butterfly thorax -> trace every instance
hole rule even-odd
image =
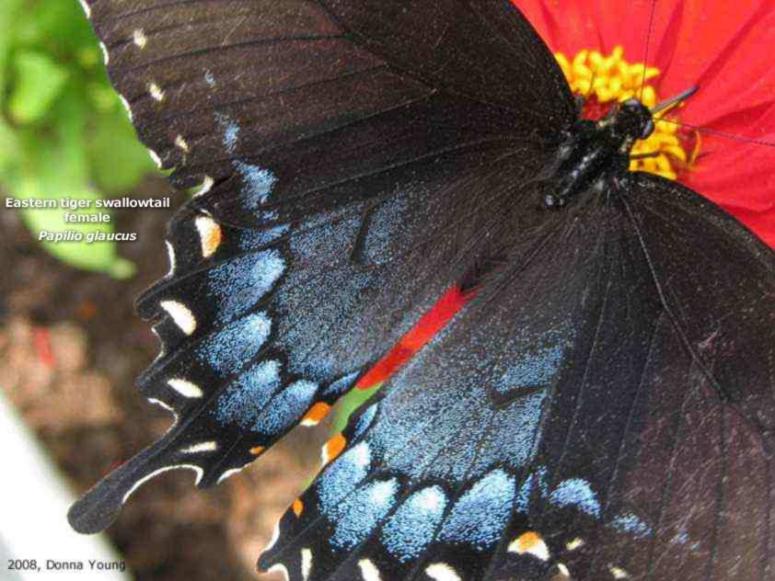
[[[599,122],[581,119],[568,131],[564,140],[559,147],[547,181],[551,186],[551,191],[544,196],[543,203],[546,208],[561,208],[580,193],[591,190],[603,192],[611,180],[623,175],[628,171],[631,150],[637,140],[646,138],[655,130],[651,112],[639,101],[631,99],[622,103]]]

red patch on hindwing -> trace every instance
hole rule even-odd
[[[425,345],[443,328],[471,297],[472,293],[466,293],[457,285],[448,289],[429,311],[423,315],[414,327],[404,335],[392,349],[365,374],[360,378],[355,387],[362,390],[372,389],[382,384],[400,368],[418,351]]]

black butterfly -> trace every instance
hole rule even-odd
[[[138,381],[144,394],[175,413],[176,423],[164,437],[103,480],[71,509],[70,521],[78,531],[93,532],[108,526],[132,491],[155,474],[174,468],[195,469],[199,486],[209,486],[248,464],[317,406],[333,404],[451,287],[472,297],[444,330],[366,404],[327,451],[340,454],[279,522],[277,541],[260,558],[261,568],[285,570],[291,579],[436,579],[775,579],[775,492],[772,451],[775,422],[775,262],[772,251],[721,210],[675,182],[627,170],[630,147],[653,128],[651,113],[637,101],[626,102],[600,123],[581,121],[567,84],[547,47],[509,0],[88,0],[86,8],[106,49],[112,81],[126,100],[141,137],[181,189],[203,183],[202,191],[176,215],[169,227],[170,273],[139,300],[140,314],[155,320],[163,352]]]

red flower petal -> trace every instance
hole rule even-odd
[[[742,0],[734,5],[734,15],[722,10],[693,14],[689,12],[696,7],[693,1],[684,8],[681,28],[673,57],[670,63],[655,63],[665,69],[659,85],[661,95],[666,96],[677,93],[695,84],[699,85],[699,92],[691,98],[681,116],[686,122],[703,125],[712,125],[715,120],[741,108],[741,104],[750,107],[773,102],[775,91],[775,72],[768,58],[762,58],[762,52],[775,44],[775,11],[771,2],[757,2]],[[756,131],[740,126],[745,135],[754,135]]]
[[[704,149],[707,153],[700,161],[694,171],[690,172],[683,181],[690,187],[716,203],[743,222],[770,246],[775,247],[775,173],[772,169],[775,165],[775,149],[752,143],[739,143],[732,147],[728,146],[724,138],[711,136],[704,139]],[[775,132],[768,138],[775,141]]]

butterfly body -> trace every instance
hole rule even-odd
[[[646,138],[655,130],[652,116],[648,109],[637,100],[631,99],[614,108],[605,118],[597,122],[581,119],[567,132],[567,136],[558,150],[557,160],[553,162],[552,175],[549,179],[552,191],[544,196],[544,205],[548,208],[563,207],[575,196],[589,188],[601,194],[612,187],[612,180],[623,178],[628,170],[630,151],[637,140]]]
[[[509,0],[230,0],[226,1],[84,0],[110,56],[109,73],[130,107],[138,132],[179,186],[204,185],[169,225],[171,272],[140,299],[139,312],[155,322],[164,350],[140,380],[141,391],[176,414],[174,428],[87,493],[68,515],[75,529],[91,533],[108,525],[137,486],[167,469],[195,469],[200,486],[214,484],[245,466],[297,424],[311,425],[363,376],[453,287],[467,292],[454,317],[355,414],[346,430],[325,445],[322,474],[283,517],[260,567],[286,571],[294,581],[546,579],[558,571],[575,579],[771,579],[775,561],[775,466],[771,426],[775,424],[775,262],[772,251],[717,207],[675,182],[627,169],[631,147],[654,128],[649,110],[635,101],[623,103],[601,122],[579,120],[570,90],[548,48]]]

